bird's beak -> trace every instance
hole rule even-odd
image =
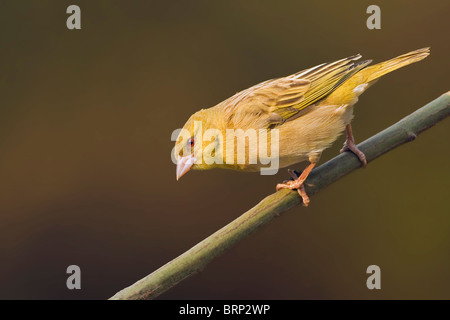
[[[177,161],[176,178],[178,180],[187,172],[188,172],[194,163],[196,159],[191,155],[189,155],[178,159]]]

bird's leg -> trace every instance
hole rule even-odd
[[[317,163],[313,162],[308,165],[303,172],[299,176],[294,172],[292,170],[288,170],[288,172],[294,180],[293,181],[289,181],[285,183],[277,184],[276,189],[277,191],[284,188],[291,189],[297,189],[298,193],[302,197],[304,206],[308,206],[308,205],[310,201],[303,184],[309,174],[316,164]]]
[[[350,151],[356,155],[359,159],[363,166],[364,168],[367,164],[367,162],[365,154],[360,150],[359,150],[354,141],[354,138],[352,132],[352,128],[350,124],[347,124],[346,127],[347,138],[342,149],[341,148],[340,153],[342,153],[346,151]]]

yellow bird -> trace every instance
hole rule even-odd
[[[421,60],[429,55],[429,48],[423,48],[402,55],[387,61],[372,66],[368,66],[373,60],[357,61],[362,55],[355,55],[334,62],[326,63],[301,71],[286,77],[269,80],[256,85],[238,93],[213,107],[196,112],[187,121],[175,144],[174,156],[177,161],[177,180],[191,169],[225,168],[246,171],[256,171],[265,165],[249,161],[259,151],[258,147],[246,145],[245,150],[247,154],[244,162],[238,160],[235,145],[231,150],[226,147],[227,129],[257,130],[264,129],[269,133],[278,128],[279,167],[284,167],[307,160],[309,164],[299,176],[289,171],[294,180],[276,185],[277,190],[282,188],[297,189],[306,207],[310,201],[302,184],[319,160],[323,150],[327,148],[346,130],[347,138],[341,152],[351,151],[358,157],[364,167],[367,163],[365,156],[355,145],[350,123],[353,117],[353,107],[362,93],[382,76],[399,68]],[[208,129],[214,129],[219,133],[206,143],[203,136]],[[222,161],[208,162],[205,158],[205,148],[212,150],[212,156]],[[232,162],[227,156],[227,152],[233,153]]]

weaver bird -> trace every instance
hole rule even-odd
[[[350,123],[353,117],[353,107],[362,93],[382,76],[399,68],[421,60],[429,55],[429,48],[422,48],[369,67],[372,60],[356,61],[361,58],[359,54],[329,63],[325,63],[296,73],[286,77],[265,81],[238,93],[213,107],[196,112],[188,120],[182,129],[188,133],[189,139],[182,139],[181,133],[175,144],[174,155],[177,160],[177,180],[191,169],[227,168],[245,171],[255,171],[261,168],[262,164],[246,162],[242,163],[226,161],[226,151],[213,155],[224,159],[209,164],[201,160],[204,155],[205,144],[196,149],[196,144],[202,141],[204,132],[209,129],[215,129],[222,133],[221,137],[215,137],[209,145],[213,145],[215,150],[225,150],[226,138],[225,130],[230,129],[265,129],[270,131],[278,128],[279,138],[279,166],[284,167],[307,160],[309,164],[298,177],[293,171],[288,171],[294,180],[276,185],[277,190],[284,188],[297,189],[306,207],[310,201],[302,184],[319,160],[323,150],[327,148],[346,130],[347,138],[341,152],[350,151],[358,157],[364,167],[367,163],[366,157],[355,144]],[[256,147],[246,145],[247,160],[258,151]],[[201,122],[202,127],[194,126],[197,121]],[[184,155],[187,146],[190,152]]]

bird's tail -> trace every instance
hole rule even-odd
[[[366,75],[367,77],[367,83],[369,83],[388,73],[410,64],[420,61],[426,57],[430,54],[430,49],[431,48],[427,47],[410,52],[399,56],[384,62],[371,66],[369,66],[362,70]]]

